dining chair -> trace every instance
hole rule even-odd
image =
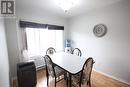
[[[56,51],[53,47],[49,47],[46,51],[46,55],[54,55],[52,54],[56,53]]]
[[[81,50],[79,48],[75,48],[72,50],[72,54],[74,54],[81,57],[82,55]]]
[[[76,75],[78,74],[74,75],[72,75],[72,81],[73,85],[79,85],[77,86],[81,87],[81,84],[82,86],[85,82],[89,87],[91,87],[91,73],[94,62],[93,58],[89,57],[84,64],[82,69],[80,73],[81,74]]]
[[[46,51],[46,55],[49,55],[50,56],[54,54],[55,52],[56,54],[56,50],[52,47],[49,47]],[[57,70],[61,68],[55,64],[53,65],[58,67],[56,67],[57,69]],[[66,73],[64,76],[66,77]],[[65,70],[64,72],[66,72]]]
[[[46,55],[49,55],[50,56],[54,54],[55,52],[56,54],[56,50],[52,47],[49,47],[46,51]]]
[[[55,82],[55,87],[56,87],[56,83],[66,78],[64,77],[65,78],[61,78],[59,79],[60,76],[67,74],[67,72],[66,71],[62,69],[57,66],[55,66],[51,59],[49,55],[45,55],[44,57],[46,65],[46,70],[47,82],[47,86],[50,86],[48,84],[49,80],[49,76],[52,76],[50,77],[54,78]],[[67,83],[68,86],[68,80],[66,81]],[[57,80],[57,78],[58,78],[58,79]]]

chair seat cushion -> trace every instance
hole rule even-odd
[[[81,73],[79,73],[77,74],[72,76],[72,81],[76,83],[77,84],[79,84],[80,80]],[[81,83],[84,84],[84,82],[87,82],[87,78],[83,72],[82,81]]]
[[[58,77],[65,74],[66,72],[66,71],[57,66],[55,66],[54,69],[55,69],[56,77]]]

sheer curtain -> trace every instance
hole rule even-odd
[[[32,56],[41,55],[45,55],[46,51],[47,48],[52,47],[56,49],[56,51],[63,51],[63,30],[51,30],[40,28],[34,29],[36,28],[26,28],[27,42],[28,53],[30,57]]]

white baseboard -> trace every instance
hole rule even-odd
[[[106,76],[119,81],[127,84],[130,85],[130,82],[127,81],[117,77],[115,77],[106,73],[93,69],[93,70]]]
[[[41,67],[37,67],[36,70],[37,71],[45,68],[45,66],[39,66]]]

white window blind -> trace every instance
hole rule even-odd
[[[29,56],[41,55],[45,55],[47,48],[51,47],[55,48],[57,52],[59,51],[63,51],[63,30],[51,30],[39,28],[38,29],[30,28],[26,28],[27,40],[28,52]]]

